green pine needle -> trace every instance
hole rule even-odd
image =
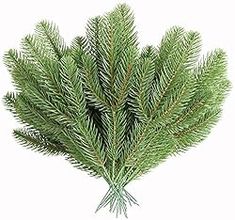
[[[23,125],[21,129],[14,130],[14,136],[21,144],[30,149],[49,155],[62,155],[76,167],[87,172],[93,176],[104,178],[109,185],[109,189],[96,210],[109,205],[111,212],[127,215],[127,205],[138,204],[136,200],[125,190],[125,186],[133,180],[148,172],[169,157],[185,151],[203,140],[208,134],[220,117],[222,104],[231,86],[226,76],[227,60],[225,52],[220,49],[216,49],[200,59],[201,40],[199,32],[187,31],[180,27],[173,27],[167,31],[159,46],[147,46],[140,50],[135,29],[134,16],[129,7],[124,4],[120,4],[112,11],[104,15],[89,20],[85,37],[75,37],[70,47],[66,45],[56,25],[47,21],[42,21],[36,25],[35,34],[26,36],[22,41],[21,51],[11,50],[5,53],[4,60],[11,75],[17,92],[8,92],[4,98],[6,106]]]

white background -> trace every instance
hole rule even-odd
[[[128,190],[139,200],[140,207],[129,208],[129,219],[168,220],[202,220],[206,219],[221,220],[235,220],[235,148],[234,144],[235,108],[235,92],[232,91],[226,101],[222,118],[207,139],[196,148],[191,149],[186,153],[170,159],[139,180],[132,183],[128,186]],[[10,113],[6,111],[1,102],[0,107],[0,220],[7,220],[94,220],[115,219],[106,209],[94,215],[94,210],[107,189],[107,185],[100,179],[95,179],[74,168],[61,157],[46,157],[21,147],[12,136],[12,129],[19,126]],[[125,1],[131,6],[135,13],[140,45],[152,44],[157,45],[166,29],[174,25],[178,25],[201,32],[203,42],[203,53],[218,46],[227,51],[229,59],[228,77],[235,85],[235,8],[233,1],[199,0],[195,1],[185,0],[139,1],[135,0],[129,1]],[[2,62],[2,56],[5,51],[11,48],[17,48],[22,37],[33,31],[34,25],[42,19],[53,20],[60,28],[62,35],[68,44],[77,35],[84,34],[87,19],[110,10],[118,3],[124,1],[104,0],[94,1],[88,0],[82,1],[62,0],[42,0],[38,1],[26,0],[1,0],[0,7],[0,97],[12,88],[9,75]]]

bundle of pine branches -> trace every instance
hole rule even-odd
[[[26,147],[45,154],[54,155],[64,155],[66,159],[78,168],[86,171],[93,176],[104,178],[109,185],[109,189],[97,209],[110,205],[110,211],[126,214],[127,204],[137,204],[136,200],[125,190],[125,186],[171,156],[185,151],[190,147],[203,140],[219,118],[223,101],[231,85],[226,76],[226,56],[224,51],[217,49],[198,60],[201,44],[200,36],[197,32],[191,31],[187,32],[182,27],[173,27],[166,33],[158,47],[148,46],[140,50],[138,46],[133,14],[127,6],[123,4],[117,6],[112,12],[89,20],[85,37],[76,37],[69,48],[59,34],[57,26],[45,20],[37,24],[35,34],[26,36],[22,41],[22,50],[18,51],[11,49],[5,55],[4,59],[13,79],[16,91],[7,93],[4,99],[8,108],[25,127],[14,130],[14,136]]]

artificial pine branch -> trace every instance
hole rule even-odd
[[[221,106],[230,88],[230,83],[227,78],[226,73],[227,60],[226,55],[221,49],[216,49],[199,60],[199,56],[201,45],[200,35],[193,31],[186,32],[182,27],[174,27],[167,31],[158,47],[148,46],[140,50],[138,46],[133,14],[127,5],[121,3],[112,12],[89,20],[85,37],[76,37],[70,47],[66,46],[55,24],[45,21],[40,22],[36,27],[35,34],[26,36],[22,41],[22,51],[10,50],[4,55],[4,60],[12,77],[17,92],[6,93],[4,100],[7,107],[25,127],[14,131],[14,136],[26,147],[44,154],[53,155],[63,155],[69,161],[78,168],[87,171],[90,175],[104,178],[109,185],[109,189],[97,209],[109,205],[110,211],[126,215],[128,204],[137,204],[136,200],[125,190],[125,186],[165,160],[170,156],[183,152],[203,140],[209,133],[212,127],[218,120],[221,113]]]

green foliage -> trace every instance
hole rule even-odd
[[[148,46],[140,51],[138,45],[134,22],[134,16],[127,5],[123,4],[117,6],[113,11],[102,16],[91,19],[88,23],[85,37],[76,37],[70,47],[66,46],[58,30],[57,26],[44,20],[36,26],[35,34],[26,36],[22,41],[22,51],[10,50],[4,55],[4,60],[12,77],[17,92],[6,93],[4,100],[7,107],[24,127],[13,131],[15,138],[26,147],[44,154],[53,155],[62,155],[75,166],[86,171],[93,176],[103,177],[111,187],[96,210],[109,204],[110,210],[117,214],[126,213],[127,203],[138,203],[124,188],[129,182],[139,177],[171,156],[183,152],[203,140],[209,133],[212,127],[218,120],[221,113],[221,106],[230,88],[230,84],[226,75],[226,54],[220,49],[214,50],[199,61],[199,54],[201,46],[200,36],[197,32],[187,31],[180,27],[174,27],[167,31],[158,47]]]

